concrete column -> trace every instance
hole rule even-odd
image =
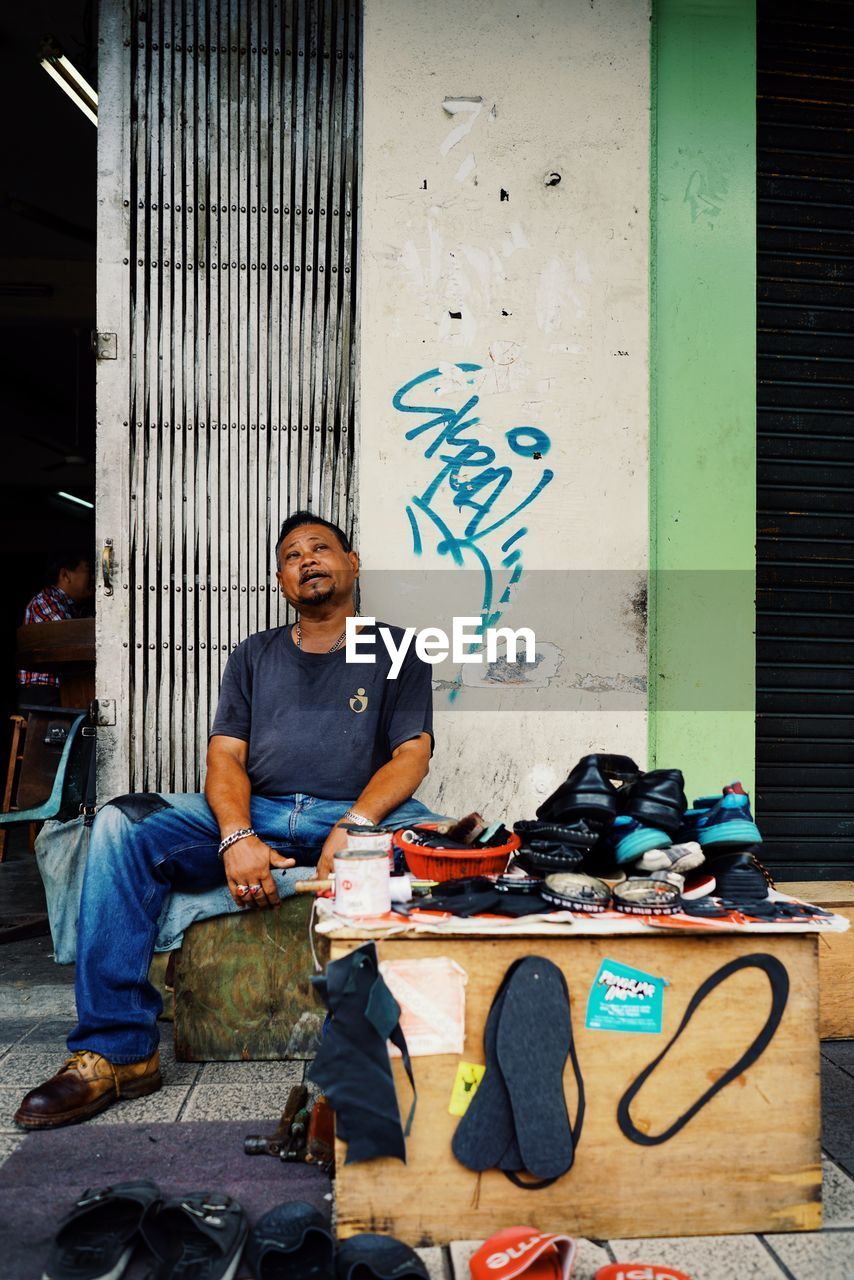
[[[645,597],[648,551],[649,10],[645,0],[538,0],[523,6],[512,0],[365,0],[361,286],[360,541],[366,572],[363,612],[385,614],[388,621],[447,624],[448,609],[535,630],[539,659],[527,674],[446,664],[436,670],[437,749],[433,772],[421,795],[451,813],[477,806],[497,816],[530,814],[586,749],[624,751],[645,764],[647,707]]]

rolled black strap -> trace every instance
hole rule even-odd
[[[765,953],[756,953],[735,959],[714,972],[700,985],[688,1005],[678,1029],[661,1053],[639,1074],[620,1099],[617,1110],[617,1120],[620,1130],[637,1145],[651,1146],[662,1144],[674,1136],[721,1090],[755,1062],[768,1046],[780,1023],[788,1000],[789,982],[787,970],[779,960]],[[738,971],[753,967],[764,972],[769,981],[772,997],[771,1008],[764,1026],[742,1056],[687,1110],[663,1133],[655,1135],[642,1133],[634,1124],[630,1115],[630,1107],[641,1088],[681,1035],[702,1001],[718,986]]]

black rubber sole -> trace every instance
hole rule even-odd
[[[628,811],[629,815],[645,825],[659,829],[671,837],[675,836],[682,826],[683,812],[680,806],[675,807],[659,801],[643,799],[629,801]]]
[[[599,824],[608,826],[618,812],[617,797],[585,792],[569,793],[565,796],[555,797],[546,811],[546,806],[541,806],[536,812],[539,820],[559,824],[569,823],[580,817],[590,819]]]

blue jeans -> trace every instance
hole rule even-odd
[[[76,994],[78,1025],[68,1039],[69,1050],[93,1050],[119,1065],[140,1061],[152,1055],[159,1039],[156,1021],[162,1009],[161,997],[147,979],[159,923],[168,896],[175,891],[197,893],[224,888],[226,878],[218,853],[220,830],[203,794],[140,794],[116,798],[99,811],[92,828],[80,908],[77,947]],[[275,798],[252,796],[251,823],[262,840],[307,870],[276,873],[277,886],[284,889],[282,879],[307,879],[317,862],[326,836],[355,799],[326,800],[299,793]],[[401,826],[436,818],[421,802],[411,799],[388,815],[383,823]],[[225,889],[221,910],[238,909]]]

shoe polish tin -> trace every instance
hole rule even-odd
[[[335,889],[335,910],[337,914],[352,917],[384,915],[391,909],[389,854],[382,850],[359,849],[350,848],[334,855]]]
[[[347,834],[348,844],[348,851],[355,852],[384,851],[388,857],[390,868],[394,870],[394,854],[392,842],[393,829],[380,826],[366,826],[342,824]]]
[[[567,873],[554,874],[547,876],[541,890],[541,895],[546,902],[561,909],[589,913],[599,913],[610,909],[612,902],[610,887],[603,881],[583,873]]]
[[[625,914],[650,915],[665,915],[674,914],[680,910],[681,902],[679,890],[671,884],[664,881],[645,877],[630,877],[614,887],[614,909]]]

